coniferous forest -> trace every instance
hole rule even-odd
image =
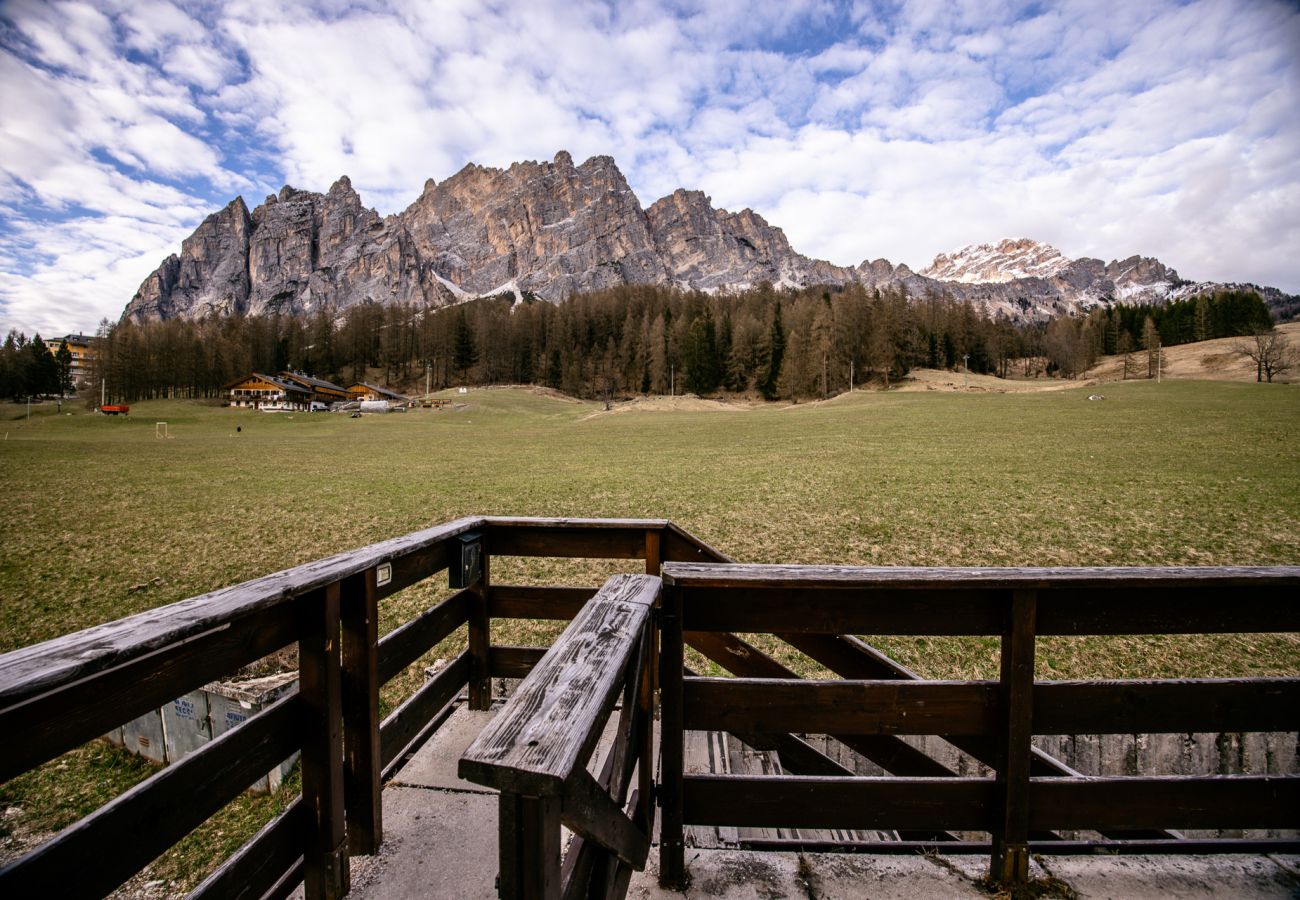
[[[338,382],[369,379],[412,393],[464,384],[532,383],[591,399],[642,394],[741,394],[794,401],[831,396],[870,381],[882,387],[916,367],[960,369],[1006,377],[1032,375],[1075,377],[1103,355],[1252,332],[1273,327],[1266,305],[1254,292],[1221,292],[1157,306],[1110,304],[1081,317],[1062,316],[1046,324],[1021,325],[980,315],[972,306],[943,297],[908,298],[901,290],[869,291],[857,285],[831,289],[777,290],[765,284],[747,292],[710,294],[634,285],[576,296],[558,304],[506,295],[434,310],[366,302],[339,313],[326,308],[306,317],[212,317],[201,321],[101,324],[92,378],[114,400],[220,397],[228,383],[251,372],[299,371]],[[61,390],[40,340],[11,332],[0,349],[0,396],[15,398]]]

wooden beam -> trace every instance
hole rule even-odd
[[[481,561],[481,578],[469,589],[472,595],[469,603],[468,638],[471,667],[468,690],[468,702],[470,710],[483,711],[491,708],[491,680],[490,651],[491,641],[488,599],[490,588],[490,561],[494,546],[491,539],[485,536],[483,540],[484,550]]]
[[[436,716],[468,682],[470,663],[468,651],[464,651],[415,692],[385,719],[380,727],[381,761],[383,766],[388,767],[416,737],[422,733]]]
[[[998,734],[996,773],[1000,814],[992,831],[991,877],[1000,883],[1022,884],[1028,880],[1030,803],[1029,786],[1032,743],[1036,592],[1032,590],[1013,590],[1008,600],[1001,649],[1001,708],[1004,720]]]
[[[462,590],[385,635],[379,642],[378,676],[381,683],[386,683],[468,621],[473,592],[469,590]]]
[[[548,648],[540,647],[494,646],[489,649],[489,670],[492,677],[521,679],[527,677],[536,666],[544,657]]]
[[[1099,778],[1033,779],[1030,786],[1030,824],[1034,828],[1135,830],[1156,828],[1229,829],[1250,828],[1291,830],[1300,827],[1300,775],[1247,776],[1103,777]]]
[[[309,900],[335,900],[347,893],[349,880],[344,813],[342,716],[340,658],[340,586],[337,582],[300,598],[299,680],[302,703],[302,794],[308,813],[308,825],[304,838],[305,897]]]
[[[296,867],[300,867],[302,859],[302,834],[305,829],[306,815],[300,796],[262,828],[191,893],[192,900],[251,900],[262,897]]]
[[[1065,682],[1045,682],[1034,685],[1034,734],[1047,734],[1236,732],[1251,731],[1300,731],[1300,678],[1247,678],[1241,679],[1157,680]]]
[[[370,855],[378,851],[383,835],[378,662],[378,616],[375,569],[344,580],[341,586],[342,657],[341,676],[344,747],[344,792],[349,853],[356,855]]]
[[[612,576],[563,633],[519,687],[501,711],[463,754],[458,768],[462,777],[503,790],[534,797],[559,795],[568,779],[589,759],[599,739],[601,726],[612,708],[624,672],[659,593],[659,579],[642,575],[618,575]]]
[[[928,829],[989,830],[993,825],[997,794],[992,779],[964,779],[686,775],[684,782],[684,820],[697,824],[759,827],[924,830]]]
[[[706,730],[855,734],[992,734],[999,702],[997,682],[931,682],[741,678],[690,678],[684,684],[685,729]]]
[[[597,587],[550,587],[511,585],[492,585],[489,591],[489,616],[495,618],[570,620],[575,617],[582,607],[598,591]]]
[[[283,699],[174,764],[163,769],[64,830],[24,856],[0,868],[0,897],[40,897],[57,888],[59,897],[100,897],[108,894],[285,759],[298,747],[296,727],[303,706],[298,694]]]
[[[588,841],[594,842],[614,853],[620,860],[637,869],[644,867],[650,844],[650,837],[636,828],[620,806],[596,781],[585,769],[576,772],[564,789],[562,807],[562,821],[573,831]]]
[[[499,860],[498,895],[509,900],[559,900],[561,893],[560,799],[556,797],[537,798],[504,792],[499,795],[498,856]]]

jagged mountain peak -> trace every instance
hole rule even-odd
[[[716,208],[705,191],[680,188],[644,209],[612,157],[597,154],[579,165],[562,149],[549,161],[519,161],[504,169],[470,163],[442,182],[427,179],[419,196],[404,211],[384,218],[365,206],[345,174],[321,194],[286,185],[250,212],[239,196],[210,216],[144,281],[122,315],[135,321],[231,314],[303,313],[325,308],[337,312],[359,303],[395,303],[434,307],[507,291],[557,301],[575,293],[631,284],[658,284],[705,291],[745,289],[765,282],[777,287],[861,285],[869,289],[902,288],[912,297],[945,295],[1017,321],[1049,318],[1117,300],[1154,303],[1217,286],[1188,284],[1160,261],[1138,255],[1106,264],[1094,258],[1068,259],[1050,245],[1025,238],[978,244],[938,257],[921,272],[880,258],[847,268],[797,254],[784,232],[749,207],[736,212]],[[1266,298],[1281,293],[1264,287]]]
[[[999,284],[1030,277],[1045,278],[1059,275],[1074,262],[1065,257],[1053,246],[1027,238],[1003,239],[995,244],[973,244],[949,254],[938,254],[930,265],[918,273],[929,278],[966,284]]]

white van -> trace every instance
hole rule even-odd
[[[324,402],[316,401],[312,401],[310,404],[310,412],[324,411],[328,411],[328,406]]]

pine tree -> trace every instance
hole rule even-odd
[[[781,303],[779,298],[775,305],[772,323],[769,334],[767,370],[760,385],[760,390],[765,400],[775,400],[779,394],[781,370],[786,346],[786,338],[783,324]]]

